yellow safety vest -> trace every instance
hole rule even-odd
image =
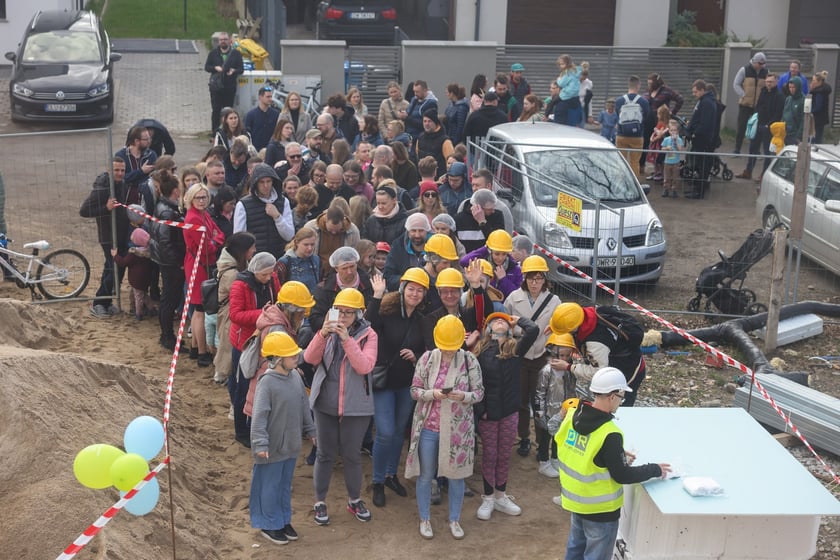
[[[623,503],[623,486],[612,479],[608,469],[599,467],[594,463],[595,455],[600,451],[607,436],[612,433],[622,433],[612,420],[605,423],[593,432],[587,435],[580,434],[573,428],[572,421],[575,410],[570,408],[555,437],[560,468],[561,495],[563,508],[572,512],[583,514],[607,513],[620,509]]]

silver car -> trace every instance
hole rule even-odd
[[[835,274],[840,275],[840,199],[840,148],[832,145],[811,146],[811,164],[808,176],[807,196],[802,244],[803,254]],[[763,176],[756,205],[756,212],[763,226],[770,229],[781,223],[790,227],[797,151],[797,146],[786,146]]]
[[[619,265],[621,282],[655,283],[662,274],[667,248],[663,226],[631,169],[613,145],[597,134],[578,128],[548,123],[508,123],[492,127],[487,134],[485,147],[478,155],[477,168],[486,167],[494,176],[496,193],[510,206],[517,232],[528,236],[538,244],[590,276],[597,263],[598,279],[606,283],[614,283]],[[549,261],[550,280],[565,283],[586,283],[585,279],[554,261]],[[570,212],[559,201],[582,200],[581,212]],[[619,218],[622,209],[623,215],[623,232]],[[602,209],[595,212],[599,202]]]

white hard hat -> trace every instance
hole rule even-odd
[[[618,369],[614,367],[606,367],[597,371],[594,375],[590,384],[590,391],[595,394],[608,394],[614,391],[619,391],[632,392],[623,373]]]

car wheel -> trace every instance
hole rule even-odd
[[[783,225],[777,212],[773,209],[768,209],[770,210],[765,210],[763,220],[763,227],[767,230],[772,231],[779,227]]]

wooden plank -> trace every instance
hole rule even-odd
[[[775,439],[784,447],[788,448],[797,446],[802,444],[798,437],[793,434],[785,433],[779,433],[773,435],[774,439]]]

